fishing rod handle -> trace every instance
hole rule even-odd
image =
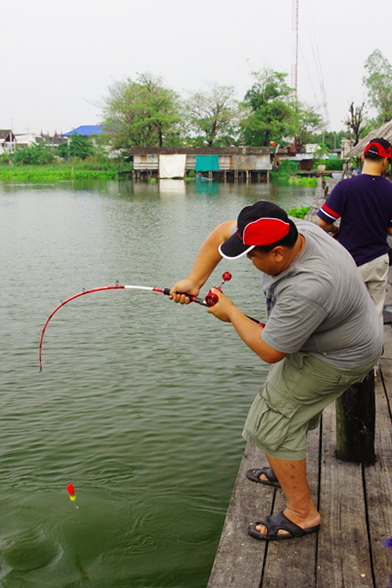
[[[202,299],[198,297],[182,292],[178,292],[175,294],[184,295],[189,298],[191,302],[195,302],[201,305],[206,306],[207,306],[207,303]],[[164,288],[162,291],[164,295],[170,296],[170,288]]]
[[[208,306],[209,307],[215,305],[218,300],[218,296],[210,291],[207,295],[205,300],[194,296],[187,293],[178,292],[177,294],[183,294],[189,298],[193,302],[195,302],[204,306]],[[259,321],[259,320],[252,317],[248,315],[245,316],[255,322],[259,325],[264,328],[265,327],[265,323]],[[170,289],[165,287],[162,291],[164,295],[170,296]],[[213,303],[208,304],[207,298],[209,294],[212,297],[216,297],[216,300],[212,299],[209,301]]]

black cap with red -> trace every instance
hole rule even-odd
[[[364,150],[364,154],[368,153],[383,158],[387,158],[392,159],[392,147],[390,143],[386,139],[382,138],[375,138],[367,144]]]
[[[236,232],[228,239],[219,246],[219,251],[222,256],[227,259],[235,259],[243,256],[257,246],[268,245],[279,241],[288,235],[290,231],[291,223],[286,212],[278,206],[268,201],[261,200],[243,209],[238,216]]]

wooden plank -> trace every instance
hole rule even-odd
[[[364,474],[367,500],[370,538],[374,572],[377,587],[383,588],[389,585],[389,580],[392,574],[392,555],[383,545],[384,540],[392,537],[392,506],[391,502],[392,492],[392,429],[390,409],[386,397],[383,385],[384,369],[382,360],[380,369],[381,374],[376,383],[376,409],[377,413],[376,428],[376,447],[377,463],[372,467],[366,468]],[[392,383],[390,370],[388,384]]]
[[[273,488],[248,481],[245,475],[246,470],[255,467],[261,467],[265,462],[265,458],[261,452],[252,445],[247,445],[240,467],[226,517],[219,545],[207,588],[259,588],[261,580],[266,545],[254,539],[247,534],[247,525],[254,521],[260,511],[265,512],[271,512],[275,492]]]
[[[316,578],[315,573],[317,549],[317,534],[280,542],[270,542],[268,549],[261,588],[312,588],[316,586]],[[307,471],[309,483],[315,503],[317,504],[318,496],[319,452],[319,428],[309,433],[308,439]],[[282,492],[278,490],[273,512],[284,510],[286,503]]]
[[[317,588],[373,588],[372,570],[369,552],[368,533],[366,523],[366,511],[362,477],[362,465],[342,462],[336,459],[334,443],[335,435],[335,410],[333,404],[324,411],[323,420],[320,507],[322,518],[322,528],[319,534],[318,545]]]

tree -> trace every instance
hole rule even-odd
[[[94,146],[90,137],[75,134],[71,136],[69,143],[62,143],[57,149],[57,154],[61,157],[63,157],[67,159],[71,157],[78,158],[83,160],[95,154],[95,150]]]
[[[267,145],[272,140],[280,144],[286,143],[295,137],[296,143],[302,143],[307,141],[313,133],[321,129],[323,125],[322,117],[311,108],[307,107],[296,100],[293,91],[286,82],[287,74],[267,69],[253,74],[256,81],[246,94],[243,106],[248,112],[241,124],[243,142],[248,145],[260,146]]]
[[[296,142],[301,145],[315,142],[314,139],[316,133],[323,129],[324,123],[322,116],[316,112],[313,107],[300,103],[297,104],[296,111],[297,126],[296,137]]]
[[[358,143],[362,133],[365,129],[365,102],[363,102],[361,106],[354,106],[354,102],[351,102],[349,109],[349,115],[344,122],[350,133],[353,139],[353,143],[354,147]]]
[[[194,143],[206,142],[208,146],[220,144],[229,145],[233,143],[238,132],[239,109],[237,103],[234,99],[234,88],[227,86],[223,86],[213,85],[210,92],[196,92],[191,95],[189,99],[185,101],[184,107],[187,129],[189,133],[195,137]]]
[[[389,62],[377,48],[367,59],[364,66],[366,74],[363,78],[363,83],[368,89],[369,101],[370,105],[374,107],[378,115],[375,122],[380,125],[392,119],[392,66]]]
[[[334,131],[324,131],[321,133],[313,135],[310,142],[321,144],[325,145],[329,151],[335,150],[341,147],[341,141],[343,137],[346,137],[346,131],[342,130],[338,132]]]
[[[243,141],[246,145],[261,146],[268,145],[269,141],[273,140],[280,144],[285,139],[294,136],[296,130],[295,119],[295,110],[292,95],[292,90],[286,83],[286,74],[281,73],[266,69],[262,72],[257,72],[253,74],[256,81],[246,94],[243,106],[248,112],[241,124]]]
[[[109,134],[109,139],[112,145],[116,149],[129,147],[134,145],[153,146],[174,145],[179,139],[179,97],[174,91],[163,86],[163,80],[159,77],[154,77],[151,73],[139,74],[135,82],[129,78],[124,82],[115,82],[109,89],[109,95],[106,99],[103,111],[104,117],[104,124]]]

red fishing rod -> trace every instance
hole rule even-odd
[[[148,287],[133,285],[125,285],[117,284],[113,286],[104,286],[82,291],[70,297],[57,306],[48,317],[45,322],[41,332],[39,344],[39,367],[41,372],[43,368],[42,356],[44,336],[49,323],[55,314],[64,306],[70,302],[80,297],[97,292],[101,291],[116,290],[120,289],[127,290],[138,290],[161,293],[165,295],[170,295],[170,288],[164,288]],[[206,307],[214,306],[219,298],[214,294],[210,290],[204,299],[185,293],[185,294],[191,301]],[[225,272],[222,276],[222,282],[218,289],[222,289],[223,284],[231,279],[231,275],[230,272]]]
[[[170,295],[170,288],[147,287],[134,285],[125,285],[117,284],[113,286],[104,286],[82,291],[72,296],[65,300],[54,309],[48,317],[45,322],[40,335],[39,346],[39,368],[41,372],[43,368],[42,356],[43,352],[43,342],[45,333],[49,323],[55,314],[64,306],[70,302],[85,295],[101,291],[116,290],[120,289],[125,290],[137,290],[161,293],[167,296]],[[178,293],[181,294],[185,294],[191,301],[206,307],[214,306],[218,300],[218,296],[210,290],[204,299],[185,293]],[[222,275],[222,280],[221,285],[215,288],[222,292],[222,288],[225,282],[231,280],[232,276],[230,272],[224,272]],[[264,323],[259,323],[259,321],[251,317],[247,317],[263,326],[264,326]]]

